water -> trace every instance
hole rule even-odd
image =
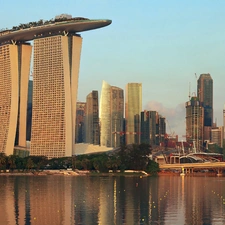
[[[161,224],[176,225],[221,224],[225,224],[225,177],[187,177],[181,176],[139,177],[114,177],[64,176],[50,175],[48,176],[0,176],[0,225],[68,225],[72,224],[79,225],[118,225],[123,224],[130,225]]]

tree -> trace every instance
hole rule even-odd
[[[9,169],[13,171],[16,167],[16,158],[19,156],[14,155],[10,155],[8,158]]]
[[[84,158],[81,163],[82,163],[82,165],[85,171],[86,170],[90,169],[90,160],[86,158]]]
[[[145,170],[146,172],[152,175],[155,175],[160,171],[159,164],[154,161],[149,159],[148,163]]]
[[[29,157],[28,157],[26,165],[26,167],[28,170],[29,171],[33,168],[34,164],[33,160]]]
[[[6,169],[7,157],[4,153],[0,153],[0,168],[1,170],[5,170]]]
[[[112,169],[114,173],[115,172],[116,172],[118,168],[121,164],[121,161],[119,157],[120,156],[114,155],[110,156],[109,156],[107,161],[106,164],[106,165],[108,169]]]

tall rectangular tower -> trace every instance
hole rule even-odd
[[[196,148],[197,149],[193,150],[198,152],[202,150],[203,142],[203,131],[204,113],[204,109],[201,105],[197,98],[198,97],[192,97],[190,101],[186,102],[186,139],[188,143],[195,145],[196,146],[192,146]]]
[[[85,142],[88,143],[96,145],[99,145],[100,143],[100,138],[99,119],[99,115],[98,96],[98,91],[92,91],[91,94],[90,92],[86,98],[86,107],[85,126],[85,136],[86,134]]]
[[[212,79],[210,74],[201,74],[198,80],[198,86],[197,84],[198,94],[198,98],[204,109],[204,140],[210,140],[210,131],[213,124],[213,79]]]
[[[86,102],[77,102],[76,113],[76,126],[75,131],[76,129],[75,136],[76,134],[75,141],[77,143],[83,143],[85,140],[85,128],[84,124],[85,126],[84,120],[85,122],[86,106]]]
[[[143,111],[145,112],[141,112],[141,143],[145,143],[149,144],[153,147],[155,144],[156,146],[156,140],[158,117],[158,113],[155,111]]]
[[[126,86],[125,105],[125,110],[126,130],[126,144],[140,143],[140,114],[142,110],[142,84],[140,83],[128,83]]]
[[[32,122],[31,145],[31,155],[44,155],[49,158],[58,157],[71,156],[74,152],[76,114],[76,105],[78,82],[78,78],[82,40],[81,36],[68,36],[56,35],[58,36],[53,36],[36,39],[34,41],[34,54],[33,77],[33,99]]]
[[[14,144],[26,149],[26,128],[27,106],[28,83],[29,77],[30,67],[30,63],[32,47],[28,44],[15,44],[8,44],[0,46],[0,100],[1,98],[0,105],[0,152],[4,152],[7,156],[13,154]]]

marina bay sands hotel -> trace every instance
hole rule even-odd
[[[72,156],[75,152],[74,146],[75,137],[76,106],[78,83],[78,79],[82,39],[78,33],[103,27],[111,24],[111,20],[91,20],[84,18],[73,18],[69,15],[63,16],[61,15],[52,20],[46,21],[31,22],[27,24],[21,24],[17,27],[8,30],[0,31],[0,151],[8,155],[13,154],[15,148],[27,149],[26,133],[28,86],[32,54],[33,50],[33,82],[32,123],[30,149],[30,155],[43,155],[49,158],[57,157]],[[33,45],[33,49],[29,41],[34,40]]]

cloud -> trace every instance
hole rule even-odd
[[[149,101],[145,106],[145,110],[157,111],[160,115],[166,118],[166,132],[170,134],[170,133],[175,132],[175,134],[177,134],[180,140],[184,139],[186,138],[182,137],[186,132],[186,123],[185,119],[186,111],[184,103],[182,103],[178,104],[175,108],[171,108],[165,107],[162,103],[155,101]]]

